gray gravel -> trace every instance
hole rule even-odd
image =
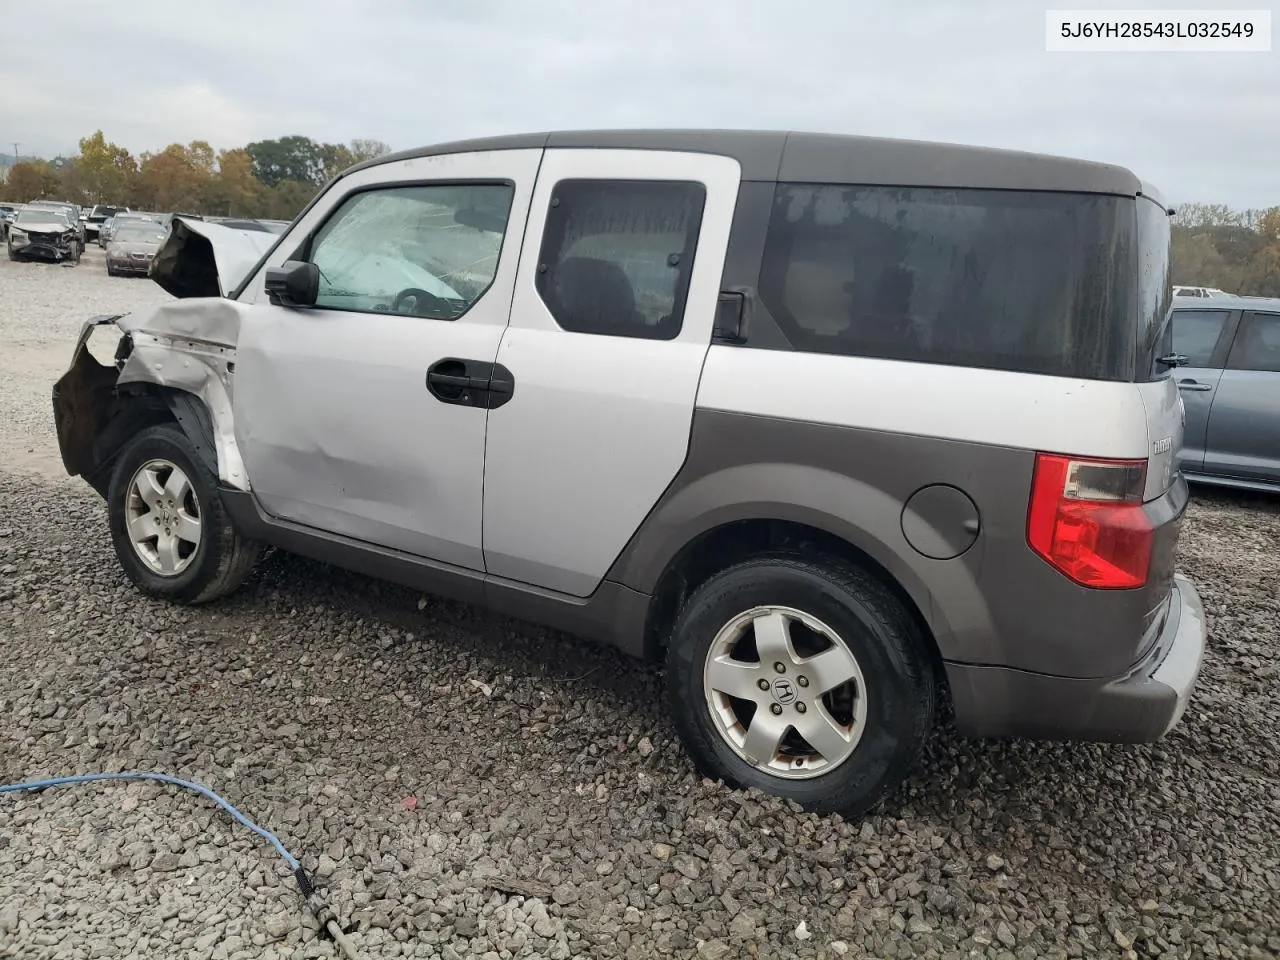
[[[142,599],[127,586],[110,552],[102,504],[89,490],[10,456],[0,478],[0,782],[93,770],[152,769],[208,783],[278,835],[322,877],[364,957],[1002,957],[1272,957],[1280,955],[1280,763],[1277,759],[1280,499],[1199,493],[1185,525],[1181,563],[1202,590],[1213,637],[1205,676],[1181,728],[1149,748],[965,742],[944,731],[889,812],[857,822],[802,814],[774,799],[729,792],[694,775],[659,705],[659,675],[601,648],[452,603],[441,602],[283,554],[269,555],[239,595],[206,609],[181,609]],[[336,957],[305,916],[279,856],[200,797],[150,784],[68,788],[0,799],[0,957]],[[107,279],[93,251],[78,269],[0,263],[0,328],[12,363],[53,340],[63,352],[83,317],[156,296],[149,282]],[[45,450],[50,444],[47,384],[0,377],[0,431]]]

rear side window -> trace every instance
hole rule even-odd
[[[579,333],[667,340],[679,335],[705,199],[705,189],[701,183],[677,181],[565,180],[556,184],[547,218],[536,281],[537,290],[560,328]]]
[[[1193,310],[1175,310],[1172,315],[1172,348],[1174,352],[1188,358],[1185,365],[1197,367],[1212,367],[1212,357],[1228,316],[1227,311]]]
[[[761,268],[760,295],[797,350],[1114,380],[1134,379],[1137,251],[1133,199],[1107,196],[988,190],[778,184]]]
[[[1280,372],[1280,314],[1258,313],[1245,313],[1235,339],[1227,366],[1231,369],[1258,371]]]

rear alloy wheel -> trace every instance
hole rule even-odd
[[[192,446],[180,426],[164,423],[142,431],[127,444],[116,459],[108,491],[109,525],[116,554],[128,577],[145,594],[188,603],[202,603],[232,592],[245,578],[260,554],[260,546],[239,536],[225,511],[217,487],[217,477]]]
[[[756,787],[817,812],[839,812],[856,816],[872,808],[908,775],[933,724],[934,680],[925,638],[903,606],[876,578],[840,559],[806,559],[789,555],[753,559],[714,576],[694,593],[679,616],[667,655],[667,689],[677,726],[695,762],[704,773],[736,787]]]

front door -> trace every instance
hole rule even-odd
[[[548,149],[538,176],[508,327],[497,357],[516,382],[513,400],[490,414],[484,488],[484,555],[489,574],[581,597],[593,592],[636,529],[676,475],[686,458],[699,379],[710,342],[722,270],[740,178],[738,162],[725,157],[653,151]]]
[[[1280,313],[1246,312],[1242,318],[1216,392],[1208,423],[1205,472],[1256,482],[1280,483]]]
[[[237,439],[259,504],[274,517],[461,567],[482,571],[481,518],[487,402],[461,378],[480,376],[491,369],[508,316],[525,220],[541,150],[508,151],[419,158],[371,167],[352,175],[344,191],[296,223],[273,260],[306,259],[318,265],[321,278],[317,305],[301,308],[272,305],[262,291],[261,269],[242,298],[256,301],[242,325],[237,349],[234,400]]]

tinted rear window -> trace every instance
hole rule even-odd
[[[760,295],[797,350],[1102,379],[1130,380],[1134,377],[1137,246],[1134,199],[1099,195],[992,190],[877,187],[778,183],[761,269]]]
[[[1138,250],[1137,299],[1138,338],[1136,343],[1137,379],[1150,380],[1169,375],[1170,368],[1159,364],[1156,359],[1168,352],[1161,348],[1162,336],[1168,325],[1172,303],[1172,290],[1170,271],[1171,224],[1169,214],[1163,206],[1144,197],[1135,200]]]

